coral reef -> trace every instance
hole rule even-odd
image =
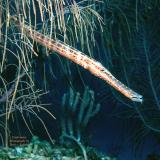
[[[135,146],[139,145],[143,138],[150,133],[154,133],[158,138],[160,131],[159,119],[160,115],[160,48],[160,30],[159,25],[160,23],[159,12],[160,0],[93,0],[52,0],[1,0],[0,3],[0,139],[3,147],[8,147],[8,140],[15,129],[20,136],[24,130],[20,127],[25,126],[30,136],[34,135],[33,116],[40,122],[50,140],[54,145],[54,142],[45,120],[50,117],[52,125],[55,121],[54,111],[49,107],[54,105],[54,101],[60,101],[56,104],[61,104],[61,97],[63,96],[62,110],[68,110],[62,119],[62,142],[64,135],[72,136],[77,142],[81,142],[83,138],[83,130],[87,125],[91,117],[98,113],[99,107],[97,104],[99,101],[108,103],[113,102],[113,115],[129,119],[141,121],[141,128],[135,128],[136,136],[135,135],[136,142]],[[80,50],[100,62],[115,75],[122,82],[128,86],[143,94],[144,100],[143,104],[139,104],[133,103],[124,98],[113,89],[96,80],[97,87],[92,85],[91,75],[86,76],[85,71],[69,61],[56,54],[50,54],[50,52],[56,53],[37,43],[34,39],[30,38],[25,34],[23,26],[24,24],[31,27],[42,35],[53,39],[60,40],[69,45]],[[82,86],[78,88],[85,88],[84,94],[81,98],[80,93],[75,91],[75,83]],[[13,20],[15,16],[22,25],[21,29]],[[151,155],[147,158],[155,159],[160,157]],[[120,106],[124,106],[124,112],[119,112]],[[65,88],[69,88],[71,86],[67,93],[64,93]],[[96,96],[93,94],[100,88]],[[72,116],[78,118],[74,122]],[[42,112],[50,116],[43,116]],[[58,93],[59,97],[53,95]],[[22,150],[18,148],[18,153]],[[63,77],[66,80],[64,84]],[[53,105],[49,105],[50,101]],[[23,121],[23,125],[19,126]],[[127,127],[131,127],[129,123]],[[66,108],[67,105],[70,109]]]
[[[34,136],[29,144],[24,146],[18,146],[14,148],[2,149],[0,149],[0,159],[11,160],[38,160],[36,159],[43,160],[82,160],[84,159],[82,155],[74,148],[69,148],[61,146],[53,145],[55,146],[50,145],[47,141],[40,141],[39,138]],[[116,158],[103,155],[102,153],[97,152],[93,149],[88,147],[86,152],[87,152],[90,160],[116,160]]]

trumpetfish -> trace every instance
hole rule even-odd
[[[135,102],[139,102],[142,103],[143,101],[143,96],[134,91],[121,82],[112,75],[110,71],[105,68],[101,63],[95,60],[87,55],[76,49],[68,45],[63,42],[58,40],[52,39],[33,29],[31,27],[21,23],[22,22],[18,22],[20,27],[26,35],[27,36],[34,40],[43,46],[46,47],[51,50],[56,52],[60,55],[67,58],[68,59],[84,68],[85,69],[89,71],[95,76],[103,80],[122,94],[131,100]],[[15,19],[17,23],[17,19],[13,18]]]

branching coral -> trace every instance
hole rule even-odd
[[[57,37],[62,40],[74,45],[83,47],[87,48],[88,51],[91,55],[92,45],[95,41],[95,30],[98,25],[101,26],[102,22],[101,16],[97,13],[94,9],[98,1],[79,1],[78,3],[74,0],[70,2],[69,1],[45,0],[39,1],[41,0],[26,0],[22,1],[18,0],[11,1],[8,0],[4,1],[0,1],[0,50],[1,54],[0,56],[1,88],[1,95],[0,99],[2,107],[4,110],[2,115],[5,115],[5,128],[6,133],[5,135],[6,147],[8,144],[8,133],[7,135],[8,122],[17,110],[20,111],[24,121],[27,122],[23,116],[23,111],[30,115],[35,115],[41,122],[49,135],[48,131],[45,124],[39,116],[38,113],[33,110],[33,108],[41,109],[47,112],[54,118],[49,111],[45,109],[39,100],[41,93],[37,91],[35,84],[35,72],[34,67],[36,64],[35,60],[35,56],[39,55],[39,49],[36,50],[35,48],[39,48],[35,41],[30,39],[23,34],[23,30],[17,30],[17,26],[10,21],[14,15],[23,21],[21,22],[27,21],[30,26],[32,25],[36,28],[40,29],[43,34],[52,37]],[[8,66],[16,66],[13,75],[10,75],[12,80],[7,81],[8,75],[6,79],[3,75]],[[46,56],[49,52],[48,49],[44,49],[42,54]],[[46,86],[46,80],[45,82],[46,75],[44,75],[44,86]],[[26,124],[30,132],[32,131],[26,122]],[[87,30],[91,31],[91,35]]]
[[[86,128],[88,124],[90,119],[93,117],[99,112],[100,108],[100,104],[95,104],[95,101],[94,92],[87,87],[86,87],[83,94],[83,96],[82,98],[79,92],[75,92],[72,88],[69,89],[69,93],[65,93],[63,96],[62,103],[62,108],[61,127],[61,142],[64,143],[66,138],[70,139],[77,143],[80,147],[83,153],[84,157],[85,160],[87,160],[87,157],[85,149],[82,143],[81,142],[82,131]]]
[[[159,43],[160,41],[159,36],[160,32],[159,28],[160,20],[157,16],[159,13],[159,1],[142,1],[137,0],[135,1],[131,1],[127,0],[123,2],[115,0],[105,1],[104,12],[104,19],[106,27],[104,28],[104,32],[102,35],[102,46],[105,51],[105,57],[101,61],[105,61],[109,68],[118,76],[130,86],[131,85],[136,87],[143,92],[144,98],[144,103],[138,107],[137,104],[132,104],[121,98],[113,89],[112,92],[114,96],[120,103],[116,104],[118,106],[122,104],[131,108],[135,108],[135,112],[133,109],[128,109],[128,112],[124,110],[125,114],[119,113],[115,110],[114,114],[124,118],[128,118],[141,119],[143,123],[143,127],[136,131],[136,136],[140,134],[139,142],[142,138],[142,134],[146,136],[149,133],[153,132],[159,135],[160,128],[159,121],[160,114],[159,109],[159,92],[160,94],[159,85],[160,80],[159,77],[159,69],[160,47]],[[123,77],[120,75],[124,75]]]

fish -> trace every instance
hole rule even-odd
[[[29,26],[23,23],[18,22],[21,29],[26,35],[43,46],[46,47],[51,50],[56,52],[60,55],[79,65],[85,69],[89,71],[95,76],[103,80],[118,91],[126,97],[130,99],[131,101],[143,103],[143,96],[134,91],[128,87],[112,75],[112,73],[107,69],[99,62],[73,47],[59,40],[50,38],[49,36],[44,35],[36,30],[31,28],[31,26]]]

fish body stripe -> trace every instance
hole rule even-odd
[[[99,62],[98,62],[92,58],[91,58],[78,50],[58,40],[55,40],[48,37],[40,33],[35,30],[31,29],[29,26],[23,25],[26,35],[28,36],[42,45],[46,47],[51,50],[55,51],[61,55],[61,56],[65,57],[70,60],[81,66],[92,73],[92,74],[101,79],[102,79],[117,90],[125,96],[129,98],[131,100],[137,102],[143,102],[143,98],[142,95],[141,95],[129,88],[117,79]]]

